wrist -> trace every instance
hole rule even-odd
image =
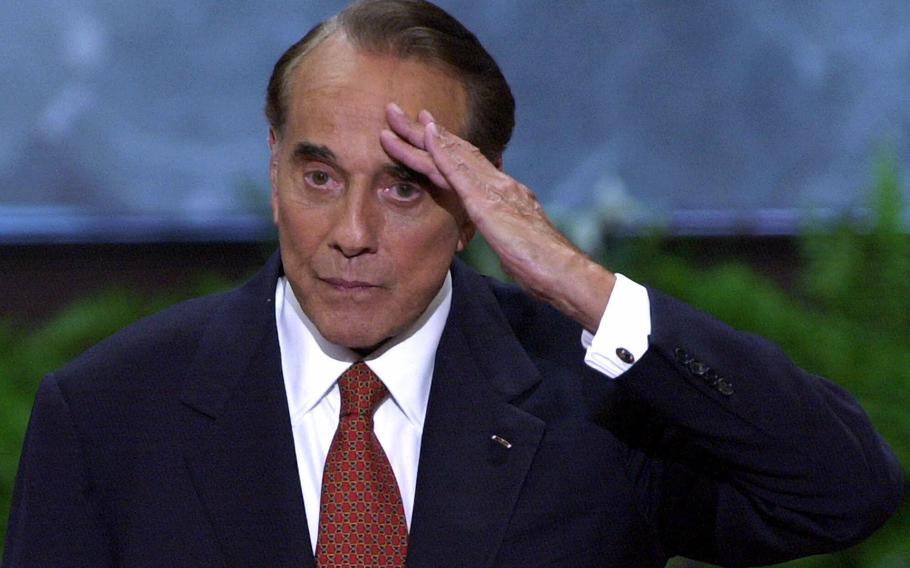
[[[550,286],[539,293],[542,298],[592,333],[596,332],[606,308],[616,281],[614,274],[579,251],[575,251],[555,277],[550,280]]]

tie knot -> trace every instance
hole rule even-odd
[[[347,369],[338,380],[341,399],[341,416],[354,415],[371,418],[373,413],[380,402],[385,398],[387,391],[385,386],[374,372],[362,361],[356,363]]]

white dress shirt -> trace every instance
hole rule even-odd
[[[337,378],[354,362],[364,359],[386,386],[390,395],[377,409],[374,416],[374,431],[388,457],[400,490],[407,524],[410,530],[422,433],[434,367],[436,350],[451,307],[452,287],[450,273],[442,287],[423,314],[408,330],[365,358],[346,348],[332,344],[325,340],[302,310],[285,277],[278,278],[275,295],[276,320],[283,373],[289,408],[300,480],[311,543],[314,553],[317,541],[322,475],[328,451],[339,421],[340,399]],[[617,348],[627,349],[636,361],[646,352],[650,330],[650,308],[646,288],[618,274],[617,281],[597,332],[593,335],[586,331],[582,335],[586,364],[613,379],[632,366],[618,357]]]

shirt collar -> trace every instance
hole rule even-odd
[[[286,278],[281,276],[276,287],[276,319],[278,327],[282,362],[291,418],[310,411],[334,388],[338,378],[351,364],[363,358],[349,349],[331,343],[324,338],[303,311]],[[363,359],[384,383],[395,403],[415,426],[422,429],[427,407],[437,348],[451,307],[452,291],[451,273],[447,273],[442,286],[420,317],[406,330]]]

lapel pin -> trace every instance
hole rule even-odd
[[[507,449],[511,449],[512,445],[509,441],[497,435],[492,435],[491,439],[502,446]]]

